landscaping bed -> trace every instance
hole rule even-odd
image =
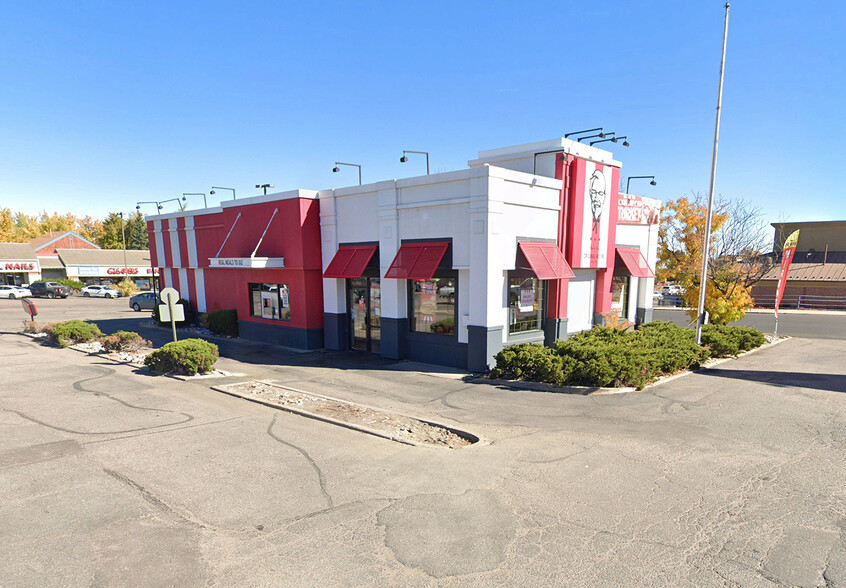
[[[233,395],[334,424],[338,424],[352,429],[403,443],[414,445],[424,445],[455,449],[469,445],[478,441],[476,437],[443,426],[413,418],[335,399],[323,397],[264,381],[252,381],[213,387],[214,389]]]
[[[496,366],[490,374],[491,379],[516,380],[545,383],[555,386],[577,386],[601,388],[615,388],[630,387],[641,389],[660,378],[698,368],[709,359],[731,357],[761,346],[767,341],[764,335],[755,329],[717,325],[704,326],[701,346],[696,344],[694,332],[667,322],[651,322],[632,332],[602,326],[579,333],[568,339],[559,341],[551,348],[536,343],[508,346],[496,355]]]

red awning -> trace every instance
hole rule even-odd
[[[360,278],[371,259],[377,249],[378,245],[364,245],[362,246],[343,246],[339,248],[323,275],[324,278],[346,278],[353,279]]]
[[[402,244],[384,278],[422,280],[431,279],[449,247],[449,242],[427,242],[425,243],[408,243]]]
[[[630,248],[616,247],[616,253],[628,270],[631,276],[641,278],[654,278],[655,276],[646,260],[639,249],[635,248]]]
[[[550,242],[529,242],[523,241],[518,243],[519,247],[536,276],[539,280],[568,279],[574,278],[575,274],[566,262],[556,243]]]

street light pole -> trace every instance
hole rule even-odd
[[[723,39],[717,102],[715,128],[712,157],[709,193],[707,205],[706,222],[704,237],[702,272],[701,276],[697,319],[696,340],[697,344],[701,344],[702,330],[704,322],[706,293],[710,248],[710,239],[712,220],[713,199],[715,188],[717,159],[724,76],[724,70],[729,20],[730,4],[726,2],[725,7],[724,35]]]
[[[124,223],[124,212],[119,212],[121,219],[121,231],[123,248],[124,268],[125,272],[123,273],[126,280],[128,275],[127,268],[127,260],[126,241]]]

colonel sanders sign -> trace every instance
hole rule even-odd
[[[605,202],[607,197],[606,192],[606,184],[605,177],[602,171],[598,170],[594,170],[590,178],[589,185],[589,194],[591,210],[594,226],[594,230],[598,231],[599,224]]]

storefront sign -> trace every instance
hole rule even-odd
[[[589,269],[600,269],[608,267],[609,263],[608,257],[609,243],[613,243],[616,227],[617,203],[618,193],[616,183],[619,177],[619,168],[581,159],[576,159],[575,164],[570,225],[567,261],[572,268]]]
[[[38,271],[38,265],[36,262],[20,261],[11,261],[3,263],[3,271],[8,272],[21,272]]]
[[[210,267],[219,268],[231,268],[235,269],[250,268],[285,268],[284,257],[273,258],[263,257],[248,257],[246,258],[209,258]]]
[[[642,225],[659,224],[660,220],[661,202],[656,199],[624,194],[620,194],[618,200],[618,215],[617,224]]]
[[[82,277],[108,277],[131,276],[133,277],[143,275],[149,276],[154,273],[158,276],[158,268],[153,269],[149,267],[133,266],[123,267],[95,266],[78,266],[76,269],[77,273],[73,274],[73,267],[68,267],[68,275]]]

